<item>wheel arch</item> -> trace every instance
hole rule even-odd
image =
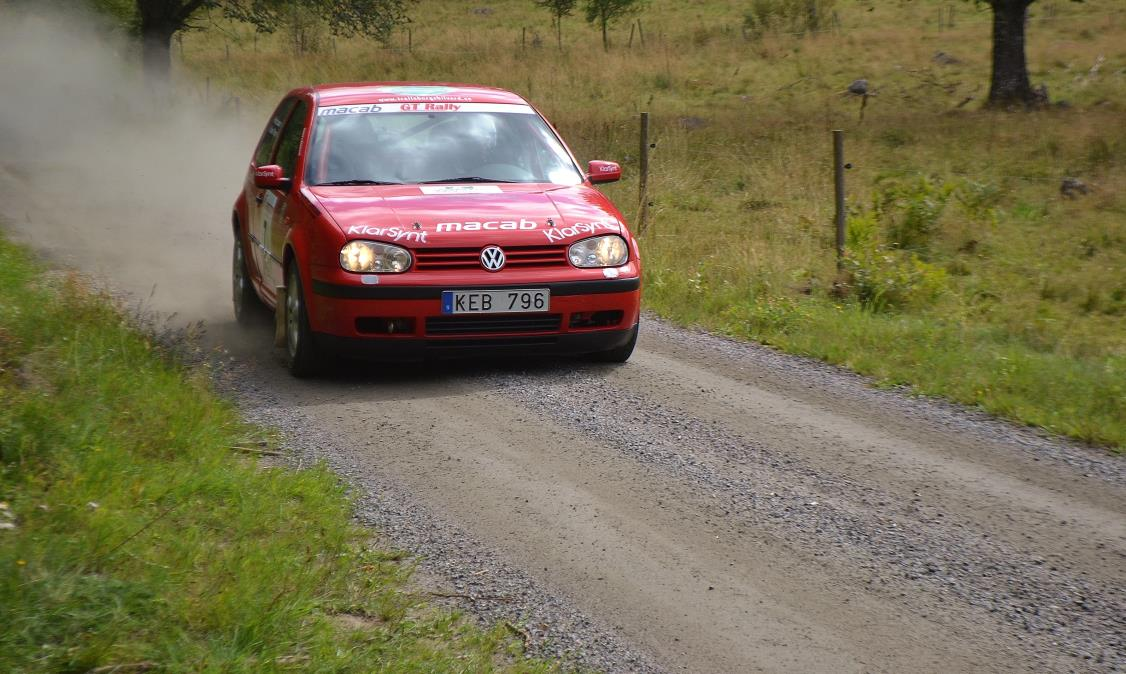
[[[297,263],[297,256],[292,242],[287,242],[284,249],[282,263],[282,278],[287,280],[290,266]],[[298,273],[300,274],[300,269],[298,269]]]

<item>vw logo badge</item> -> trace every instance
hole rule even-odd
[[[504,267],[506,260],[503,250],[497,246],[488,246],[481,251],[480,256],[480,260],[482,265],[486,270],[495,272],[500,270]]]

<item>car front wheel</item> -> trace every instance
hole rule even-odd
[[[297,377],[307,377],[319,373],[321,366],[321,359],[314,341],[308,318],[297,264],[295,260],[288,266],[285,301],[278,309],[284,312],[286,364],[291,374]]]

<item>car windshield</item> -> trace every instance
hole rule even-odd
[[[521,105],[460,104],[457,111],[415,111],[402,109],[421,105],[368,105],[319,107],[307,158],[306,182],[317,185],[351,185],[486,182],[580,184],[584,178],[550,128],[530,107]]]

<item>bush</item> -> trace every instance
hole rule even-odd
[[[947,204],[956,187],[950,183],[939,184],[923,175],[910,180],[877,179],[877,184],[880,188],[874,200],[875,217],[885,224],[889,244],[893,247],[925,254]]]
[[[848,276],[848,281],[862,307],[871,312],[880,313],[909,308],[919,308],[932,304],[948,289],[948,274],[944,269],[924,261],[917,255],[871,246],[854,251],[850,250],[844,260],[844,269]]]

